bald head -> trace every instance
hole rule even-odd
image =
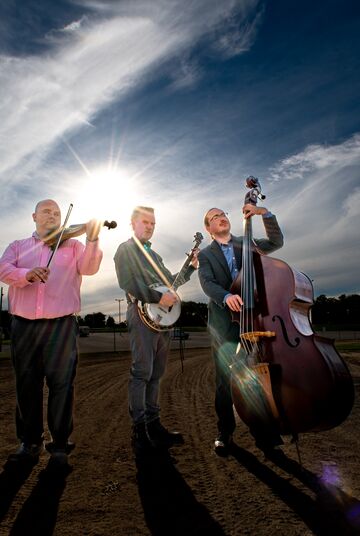
[[[48,235],[52,231],[59,228],[61,224],[61,213],[60,209],[58,205],[54,200],[49,199],[45,199],[38,202],[35,207],[35,212],[32,214],[33,220],[36,224],[36,230],[41,239]]]
[[[54,200],[50,199],[43,199],[45,200],[41,200],[36,204],[34,212],[36,213],[43,203],[44,204],[52,204],[57,206],[58,210],[60,210],[58,205]]]

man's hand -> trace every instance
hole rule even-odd
[[[243,211],[245,219],[249,218],[255,215],[262,215],[268,212],[268,209],[264,207],[259,207],[256,205],[249,204],[244,204]]]
[[[89,241],[93,241],[97,240],[101,227],[102,226],[101,221],[96,219],[91,219],[86,225],[86,236]]]
[[[27,281],[31,282],[40,282],[38,281],[45,283],[45,282],[48,278],[50,271],[48,268],[44,267],[37,267],[27,272],[25,278],[26,276]]]
[[[191,264],[196,270],[199,266],[199,264],[198,255],[200,251],[199,247],[193,250],[193,257],[191,263]]]
[[[175,293],[170,291],[167,291],[167,292],[163,294],[159,302],[159,305],[167,307],[170,307],[174,305],[178,300],[178,299]]]
[[[241,311],[241,307],[243,304],[243,302],[240,296],[238,295],[229,295],[226,299],[226,304],[229,308],[231,310],[235,312],[239,312]]]

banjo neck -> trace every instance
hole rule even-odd
[[[177,275],[171,287],[171,289],[175,291],[176,292],[178,287],[183,283],[183,278],[187,270],[193,259],[195,254],[195,250],[199,247],[200,244],[203,239],[203,235],[201,233],[197,232],[194,237],[194,240],[195,244],[191,250],[189,254],[187,254],[187,257],[183,265]]]
[[[146,326],[155,331],[170,331],[180,316],[181,312],[181,303],[179,299],[172,307],[162,307],[157,303],[146,303],[138,302],[138,309],[140,318]],[[176,292],[177,288],[185,282],[184,276],[189,266],[195,255],[195,251],[198,247],[203,239],[203,235],[199,232],[195,234],[194,239],[195,244],[177,275],[172,285],[159,285],[155,284],[150,286],[159,292],[164,293],[170,289]]]

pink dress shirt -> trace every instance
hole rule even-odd
[[[26,280],[26,273],[36,267],[45,267],[51,254],[51,249],[42,241],[38,237],[35,231],[31,238],[11,242],[0,259],[0,280],[9,285],[9,308],[11,313],[28,319],[48,319],[60,317],[80,312],[81,307],[80,294],[80,287],[83,275],[93,275],[98,271],[102,258],[102,252],[99,248],[99,241],[87,242],[85,247],[79,240],[70,239],[65,241],[56,252],[51,263],[49,277],[45,283],[37,282],[31,283]]]

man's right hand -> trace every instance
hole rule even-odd
[[[49,269],[45,267],[37,267],[27,272],[25,278],[26,276],[27,281],[32,282],[39,282],[39,281],[44,283],[47,280],[50,273]]]
[[[226,304],[229,308],[231,310],[235,312],[239,312],[241,311],[241,307],[243,304],[243,302],[240,296],[238,295],[229,295],[226,299]]]
[[[167,292],[163,294],[159,302],[159,305],[167,307],[170,307],[174,305],[178,300],[178,299],[175,293],[170,291],[167,291]]]

